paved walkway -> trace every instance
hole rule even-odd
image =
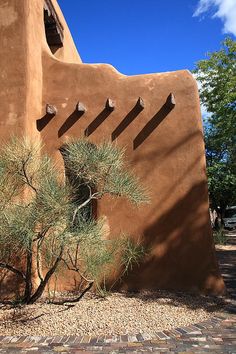
[[[184,328],[178,328],[172,331],[158,332],[154,339],[145,334],[133,336],[109,336],[92,339],[88,337],[78,337],[74,336],[66,337],[0,337],[1,345],[0,353],[40,353],[121,353],[177,353],[227,353],[231,354],[236,353],[236,316],[226,319],[222,317],[213,317],[210,321]]]
[[[233,250],[228,250],[217,252],[221,271],[222,276],[223,275],[227,290],[231,297],[235,302],[235,311],[236,309],[236,231],[234,232],[230,232],[228,235],[228,244],[233,246]]]
[[[157,353],[180,353],[184,354],[197,353],[219,353],[236,354],[236,249],[232,250],[218,250],[217,254],[222,272],[229,292],[229,303],[224,314],[219,316],[214,317],[208,321],[183,328],[179,328],[169,331],[158,332],[151,336],[143,333],[131,336],[110,336],[94,338],[87,336],[82,337],[74,336],[50,337],[0,337],[0,353],[6,353],[10,354],[19,353],[103,353]],[[231,234],[230,239],[232,243],[236,244],[236,234]]]

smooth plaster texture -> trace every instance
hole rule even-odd
[[[97,216],[106,216],[111,238],[122,233],[128,233],[135,239],[140,240],[151,249],[143,264],[132,272],[122,283],[122,289],[137,290],[145,288],[159,288],[218,293],[224,293],[224,284],[217,265],[209,218],[204,145],[198,91],[196,83],[191,73],[186,70],[166,73],[135,76],[129,77],[121,74],[110,65],[100,64],[83,64],[75,47],[68,28],[56,0],[52,1],[64,28],[65,39],[64,44],[53,56],[46,42],[43,17],[43,0],[2,0],[0,4],[0,36],[2,49],[0,56],[1,77],[0,84],[1,112],[0,111],[1,138],[7,138],[13,134],[29,134],[33,137],[41,137],[49,154],[63,165],[59,149],[68,138],[86,136],[94,143],[106,139],[126,147],[128,163],[140,179],[141,183],[149,190],[150,204],[137,208],[130,206],[126,200],[112,200],[108,197],[98,203]],[[53,118],[45,113],[46,104],[56,105],[58,112]],[[73,281],[65,278],[59,280],[59,288],[71,289]],[[111,98],[115,103],[115,110],[109,113],[105,108],[106,98]],[[172,109],[165,103],[170,93],[175,94],[176,106]],[[78,101],[83,103],[88,110],[82,115],[75,111]],[[136,105],[139,96],[143,99],[145,107],[141,111]]]

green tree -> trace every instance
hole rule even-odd
[[[97,220],[85,211],[91,202],[101,198],[106,194],[125,197],[136,205],[146,201],[145,193],[134,176],[126,170],[124,162],[124,151],[109,143],[94,145],[85,140],[79,140],[69,143],[63,147],[62,152],[64,158],[66,169],[70,177],[64,178],[64,172],[59,169],[43,151],[40,143],[33,143],[27,139],[14,138],[11,142],[2,146],[0,158],[0,267],[5,271],[13,273],[21,280],[24,290],[20,301],[27,304],[33,303],[40,298],[51,278],[56,271],[61,271],[63,267],[80,275],[82,281],[86,283],[83,292],[79,295],[78,300],[94,283],[99,287],[101,276],[105,276],[108,267],[117,255],[123,260],[122,253],[126,255],[127,245],[130,249],[130,239],[123,237],[113,240],[104,239],[104,220]],[[133,243],[133,258],[135,262],[142,253],[140,246]],[[39,280],[38,286],[34,285],[35,269]]]
[[[208,178],[210,197],[214,208],[220,207],[220,214],[222,215],[227,205],[230,205],[236,201],[236,42],[230,38],[226,38],[222,44],[222,48],[218,52],[208,53],[208,58],[198,62],[195,71],[197,79],[201,84],[200,91],[200,97],[209,114],[205,120],[205,136]]]

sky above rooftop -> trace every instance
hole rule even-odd
[[[236,37],[236,0],[98,0],[58,0],[71,31],[74,40],[83,62],[88,63],[107,63],[111,64],[124,74],[130,75],[186,69],[192,70],[197,61],[205,58],[207,52],[218,50],[221,42],[226,36]]]

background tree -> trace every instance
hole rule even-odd
[[[84,211],[93,200],[101,199],[105,194],[125,197],[136,205],[146,201],[144,193],[135,177],[126,170],[124,162],[124,151],[109,143],[94,145],[85,140],[78,140],[67,144],[62,150],[66,168],[71,178],[64,178],[64,173],[43,153],[41,144],[25,139],[14,138],[10,143],[2,146],[0,158],[0,267],[6,271],[11,272],[18,276],[24,285],[24,292],[21,298],[21,302],[29,304],[39,300],[54,273],[64,267],[68,270],[78,273],[87,286],[76,300],[80,299],[83,295],[94,283],[98,286],[101,276],[105,276],[108,267],[118,254],[123,262],[126,258],[130,265],[130,253],[135,263],[142,252],[142,248],[124,237],[113,240],[104,240],[104,225],[103,220],[96,220]],[[34,283],[35,269],[40,283],[36,287]],[[130,241],[133,245],[132,252],[127,252],[130,247]],[[20,258],[20,262],[15,261]]]
[[[220,214],[222,215],[227,205],[235,205],[236,201],[236,42],[230,38],[226,38],[222,44],[222,48],[216,52],[208,54],[208,59],[199,61],[195,70],[197,80],[201,83],[200,92],[200,97],[209,114],[205,120],[205,139],[206,147],[207,167],[209,186],[209,190],[213,208],[220,207]]]

